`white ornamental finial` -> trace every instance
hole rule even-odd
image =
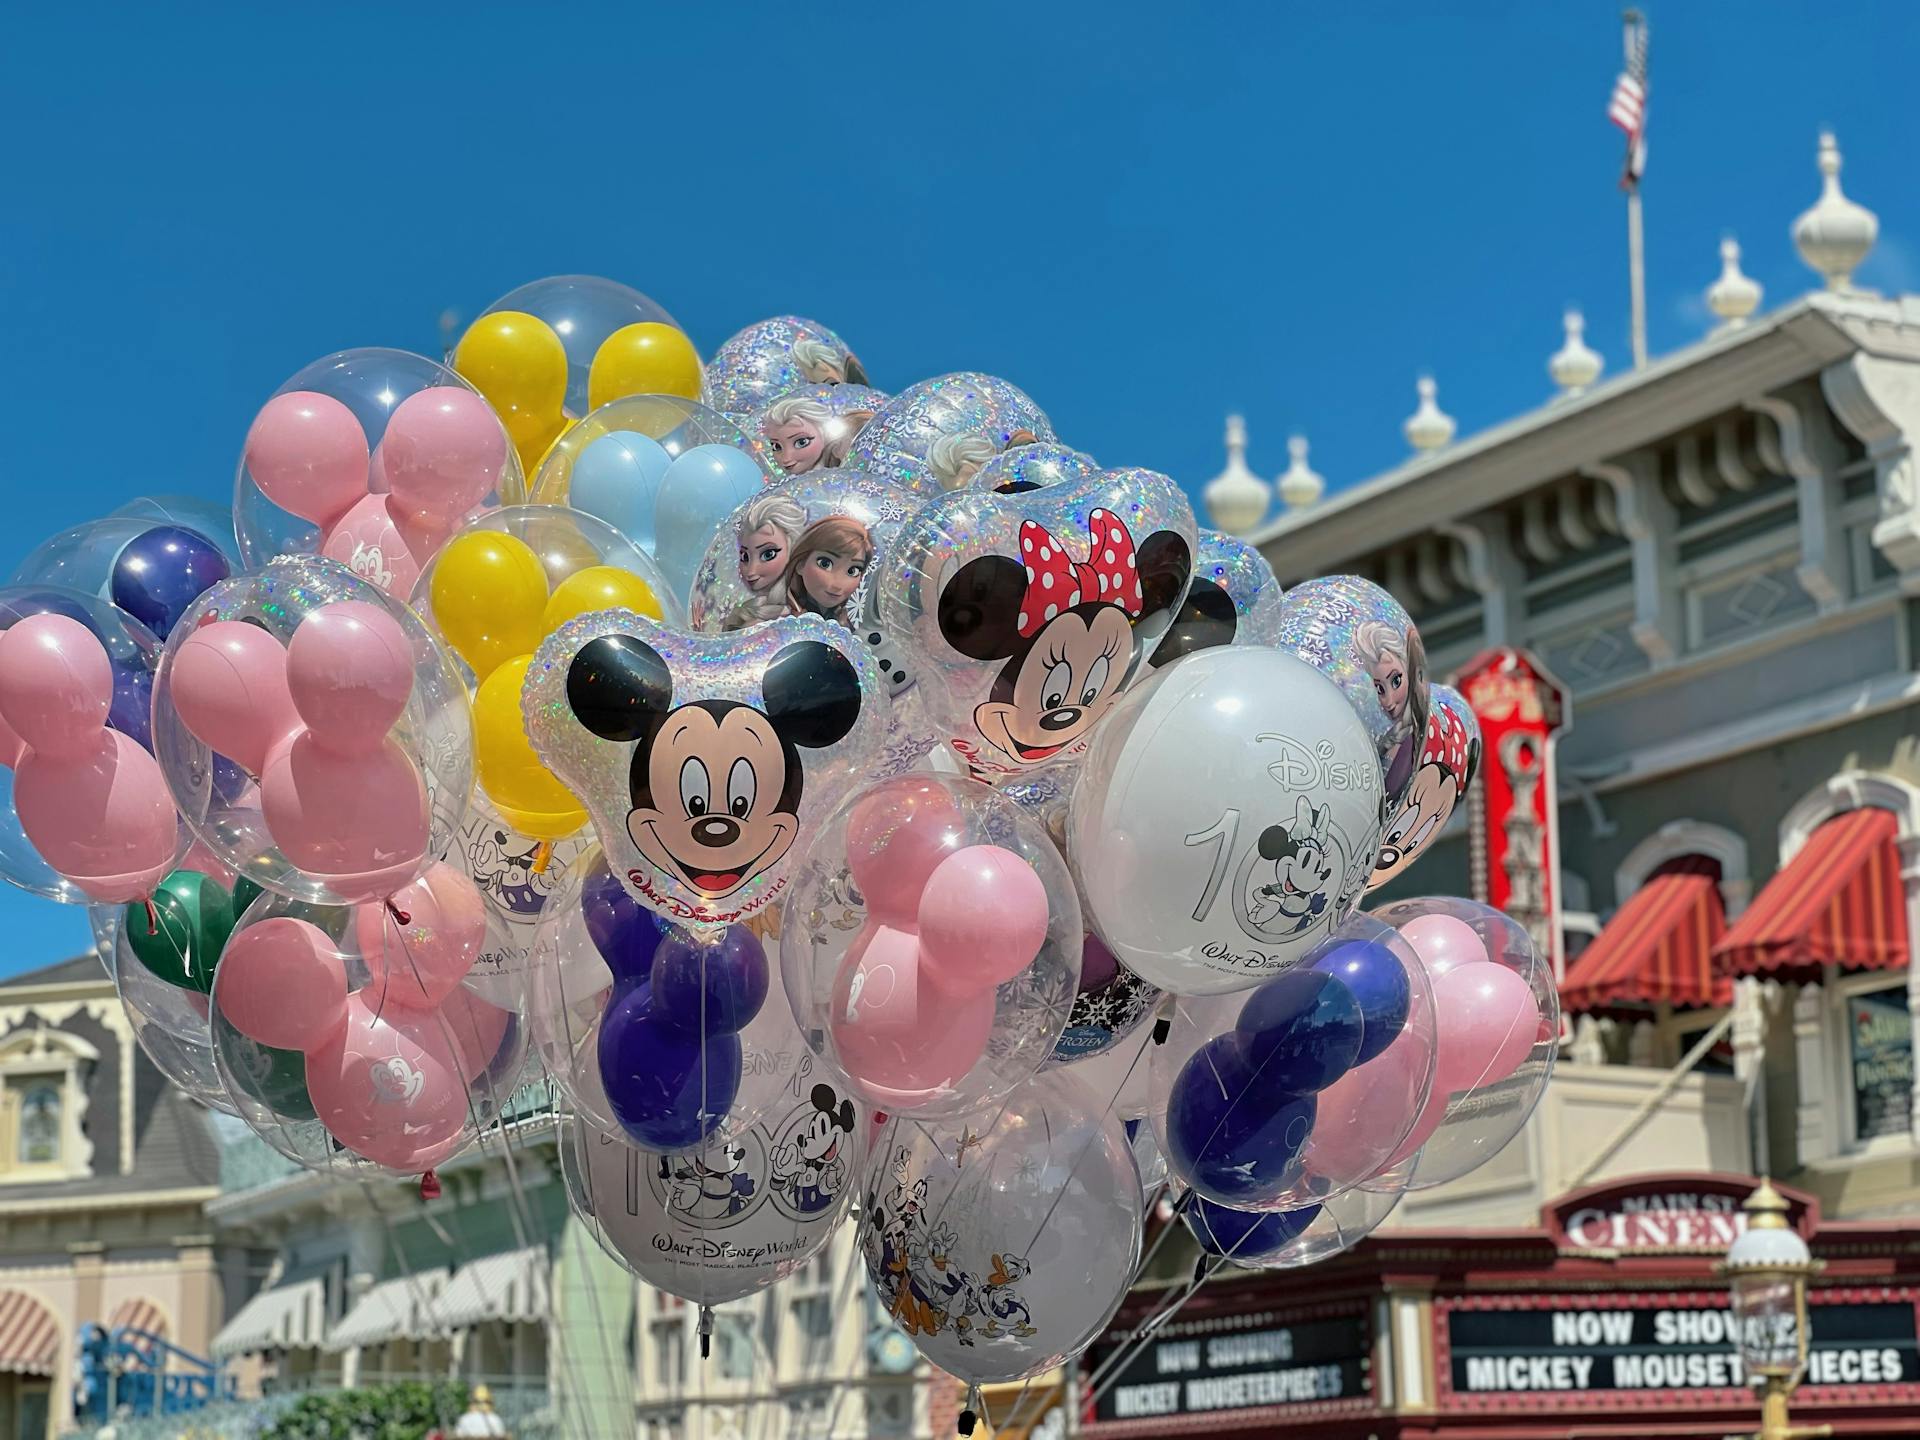
[[[1549,374],[1564,396],[1569,397],[1581,394],[1597,380],[1604,367],[1603,357],[1583,342],[1584,318],[1578,308],[1568,308],[1564,315],[1565,339],[1563,346],[1549,359],[1548,366]]]
[[[1204,487],[1203,499],[1214,527],[1229,534],[1243,534],[1255,528],[1265,515],[1270,499],[1268,487],[1248,466],[1245,459],[1247,437],[1243,417],[1231,414],[1227,420],[1225,440],[1227,460],[1224,470]]]
[[[1407,439],[1418,453],[1427,454],[1442,448],[1452,440],[1456,427],[1455,420],[1440,410],[1437,404],[1437,385],[1431,377],[1422,376],[1417,381],[1418,406],[1415,413],[1406,421],[1403,428]]]
[[[1710,310],[1721,322],[1715,333],[1744,327],[1748,318],[1760,305],[1763,295],[1763,287],[1742,272],[1739,264],[1741,251],[1737,240],[1730,236],[1721,241],[1720,251],[1723,265],[1721,275],[1706,291],[1706,302]]]
[[[1877,240],[1878,220],[1873,213],[1844,196],[1839,178],[1843,160],[1832,132],[1821,133],[1818,164],[1824,180],[1821,198],[1795,221],[1792,236],[1803,261],[1822,276],[1829,292],[1852,293],[1851,277]]]
[[[1299,510],[1310,506],[1317,501],[1324,492],[1326,482],[1308,464],[1309,445],[1305,436],[1295,435],[1288,440],[1290,466],[1276,481],[1280,499],[1289,510]]]

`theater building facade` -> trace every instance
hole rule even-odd
[[[1811,1288],[1813,1358],[1793,1414],[1848,1435],[1920,1428],[1914,1289],[1920,1256],[1920,1098],[1913,1065],[1920,1017],[1910,945],[1920,921],[1920,685],[1915,663],[1920,548],[1920,299],[1855,291],[1840,282],[1489,430],[1423,450],[1405,464],[1251,533],[1283,582],[1348,571],[1386,585],[1419,622],[1435,681],[1492,664],[1524,667],[1534,699],[1488,685],[1482,727],[1506,728],[1531,709],[1539,744],[1487,751],[1482,828],[1522,843],[1492,847],[1463,810],[1383,897],[1477,893],[1526,916],[1556,957],[1567,1030],[1552,1083],[1523,1133],[1480,1172],[1408,1198],[1356,1251],[1308,1271],[1216,1277],[1095,1395],[1086,1382],[1124,1333],[1191,1276],[1192,1252],[1173,1244],[1082,1368],[1074,1419],[1088,1435],[1256,1434],[1301,1424],[1317,1434],[1725,1435],[1759,1422],[1728,1337],[1725,1283],[1713,1277],[1759,1175],[1792,1195],[1794,1222],[1827,1266]]]

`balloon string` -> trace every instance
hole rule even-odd
[[[540,840],[534,852],[530,871],[535,874],[546,874],[554,853],[553,843],[549,840]]]
[[[383,902],[385,907],[399,925],[405,926],[412,924],[412,918],[409,913],[399,908],[391,896]]]
[[[143,901],[148,927],[146,932],[149,937],[156,936],[158,932],[158,913],[152,897],[147,897]]]

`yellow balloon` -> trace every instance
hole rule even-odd
[[[520,539],[499,532],[474,531],[450,541],[436,558],[429,596],[433,617],[443,636],[483,680],[494,674],[505,661],[531,653],[545,634],[541,619],[548,600],[548,581],[538,555]]]
[[[676,327],[656,322],[631,323],[611,335],[597,350],[589,371],[588,394],[590,409],[629,395],[662,394],[697,400],[701,394],[703,375],[700,359],[687,335]]]
[[[479,785],[505,820],[520,832],[539,840],[557,840],[572,834],[587,821],[587,812],[575,795],[541,763],[525,732],[521,702],[521,689],[534,656],[524,653],[503,663],[484,679],[474,699],[475,761]]]
[[[550,634],[568,621],[580,615],[606,609],[628,609],[657,620],[663,618],[663,611],[651,587],[637,575],[613,566],[601,565],[583,569],[560,584],[554,591],[546,606],[542,622],[546,634]]]
[[[559,336],[544,321],[522,311],[498,311],[479,317],[463,336],[455,350],[453,368],[477,388],[500,415],[514,442],[524,468],[544,453],[564,424],[563,407],[568,379],[567,355]]]

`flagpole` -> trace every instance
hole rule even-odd
[[[1630,156],[1627,190],[1632,352],[1634,369],[1646,368],[1647,360],[1643,220],[1639,180],[1633,173]],[[1623,13],[1623,42],[1629,68],[1634,62],[1636,31],[1643,21],[1640,13],[1632,8]]]

